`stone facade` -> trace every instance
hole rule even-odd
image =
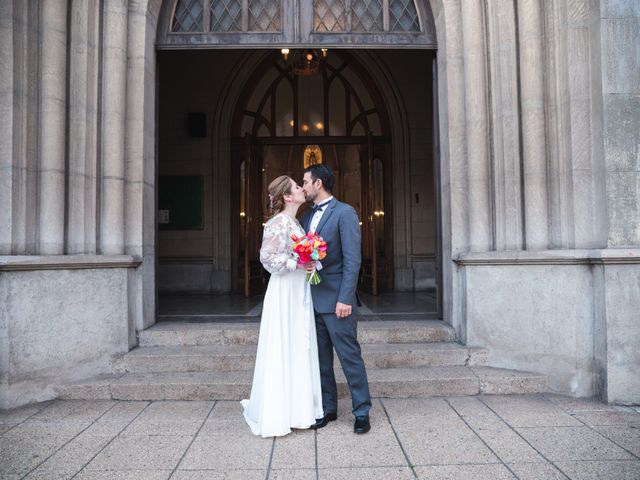
[[[443,317],[469,345],[482,344],[491,350],[489,365],[548,373],[552,390],[584,396],[598,395],[614,403],[640,403],[640,324],[636,309],[640,302],[640,59],[640,8],[634,0],[517,0],[433,0],[419,3],[422,14],[431,13],[437,41],[437,100]],[[155,182],[156,178],[156,43],[171,7],[158,0],[73,2],[4,0],[0,2],[0,232],[0,388],[0,408],[44,398],[49,384],[105,371],[110,358],[135,344],[136,333],[155,322],[156,282]],[[405,171],[397,187],[407,186],[411,171]],[[100,346],[92,357],[87,341]],[[222,165],[215,175],[229,176]],[[78,354],[58,353],[78,347]],[[64,334],[49,327],[62,324]],[[80,261],[83,272],[71,272]],[[28,255],[29,269],[20,268]]]

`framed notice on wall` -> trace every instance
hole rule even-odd
[[[204,210],[203,176],[159,176],[158,203],[158,222],[160,230],[203,230]]]

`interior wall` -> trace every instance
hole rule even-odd
[[[160,292],[221,293],[230,291],[231,285],[228,272],[218,272],[214,268],[215,247],[222,228],[214,219],[213,203],[217,200],[213,165],[214,153],[213,137],[215,109],[223,94],[223,86],[242,55],[242,51],[229,49],[216,51],[171,51],[158,53],[159,77],[158,164],[159,176],[188,175],[202,175],[204,180],[203,228],[199,230],[160,230],[158,234],[158,255],[159,259],[158,288]],[[201,138],[190,136],[187,127],[187,115],[191,112],[203,112],[206,117],[207,136]]]
[[[432,51],[380,50],[377,54],[386,66],[402,95],[403,106],[407,115],[409,135],[410,200],[411,250],[411,262],[414,272],[414,289],[436,288],[437,215],[434,171],[433,96]]]

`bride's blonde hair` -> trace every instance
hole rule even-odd
[[[268,186],[269,198],[269,209],[271,217],[272,217],[281,212],[285,206],[285,202],[284,195],[291,194],[292,180],[288,175],[282,175],[273,180]]]

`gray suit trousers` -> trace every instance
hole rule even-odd
[[[333,353],[334,347],[336,352],[349,386],[352,398],[352,411],[355,416],[367,415],[372,405],[367,376],[360,346],[357,339],[357,323],[353,315],[345,318],[339,318],[334,314],[325,314],[315,313],[322,391],[324,414],[337,412],[337,388],[333,366]]]

